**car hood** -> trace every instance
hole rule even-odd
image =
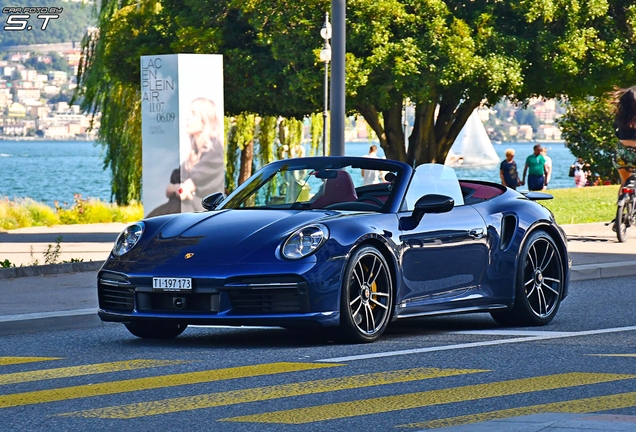
[[[271,262],[274,258],[274,251],[289,234],[298,228],[317,221],[325,221],[339,213],[331,211],[263,210],[247,210],[225,210],[209,212],[179,214],[162,225],[146,243],[137,258],[137,262],[167,263],[200,265],[211,264],[233,264],[250,257],[250,262]]]

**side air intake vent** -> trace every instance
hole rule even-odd
[[[515,216],[511,215],[503,216],[501,230],[500,249],[505,250],[509,248],[511,244],[517,225],[517,220]]]

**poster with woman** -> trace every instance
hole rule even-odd
[[[143,198],[144,211],[147,217],[164,214],[202,210],[201,199],[214,192],[223,192],[225,175],[224,162],[223,105],[223,71],[222,56],[213,54],[174,54],[176,55],[142,56],[142,76]]]

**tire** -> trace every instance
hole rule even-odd
[[[628,232],[631,225],[630,212],[632,205],[631,197],[627,196],[624,200],[619,199],[619,203],[617,207],[617,211],[615,221],[615,229],[617,236],[618,242],[623,242],[627,241],[628,237]]]
[[[126,323],[125,325],[128,331],[135,336],[146,339],[172,339],[178,336],[186,330],[187,326],[186,324],[147,321],[142,322],[136,322]]]
[[[365,343],[372,342],[379,338],[385,330],[391,318],[394,299],[392,280],[388,264],[382,254],[374,247],[367,246],[359,249],[353,253],[347,264],[341,294],[340,321],[339,338],[350,343]]]
[[[527,240],[519,257],[518,267],[515,285],[515,300],[512,308],[505,311],[490,312],[492,316],[500,325],[513,326],[538,326],[548,324],[554,317],[559,309],[564,287],[565,263],[552,237],[544,231],[535,231]]]

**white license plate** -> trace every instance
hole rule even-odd
[[[159,277],[153,277],[153,289],[163,291],[192,291],[192,282],[191,278],[181,278]]]

